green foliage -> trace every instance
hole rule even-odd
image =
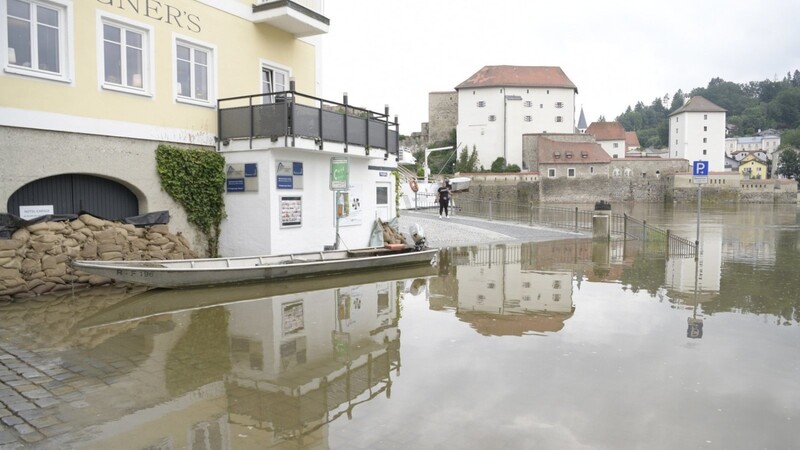
[[[726,117],[728,123],[736,127],[735,136],[753,135],[760,130],[771,128],[783,129],[800,127],[800,71],[795,69],[794,73],[788,73],[782,81],[772,81],[768,80],[738,84],[718,78],[711,79],[706,87],[695,88],[687,95],[680,89],[670,99],[669,95],[655,99],[649,106],[639,101],[634,108],[629,107],[615,119],[628,131],[636,131],[640,142],[645,147],[668,147],[669,130],[668,115],[682,106],[685,98],[699,95],[728,110]],[[669,109],[665,108],[669,103]]]
[[[499,157],[491,164],[490,172],[497,173],[507,173],[520,172],[521,170],[518,165],[514,164],[507,165],[506,161],[503,157]]]
[[[794,128],[796,129],[788,130],[782,133],[781,138],[781,148],[789,147],[796,148],[800,148],[800,128]]]
[[[399,171],[394,171],[393,173],[395,184],[395,205],[396,217],[400,217],[400,198],[402,194],[401,183],[401,179]]]
[[[456,161],[455,172],[468,173],[472,173],[477,172],[479,167],[479,163],[476,146],[473,145],[473,148],[471,153],[468,152],[467,146],[464,146],[461,151],[457,162]]]
[[[224,158],[214,151],[202,149],[184,149],[162,144],[156,150],[157,170],[161,180],[162,188],[185,209],[189,222],[197,227],[205,236],[208,242],[208,254],[213,257],[218,256],[218,247],[221,221],[225,217],[224,200],[223,196],[225,183]]]
[[[800,156],[797,150],[790,148],[786,148],[781,151],[780,155],[779,166],[776,172],[780,175],[797,180],[800,180]]]
[[[506,162],[504,157],[499,157],[491,164],[490,168],[490,172],[497,173],[505,172],[504,171],[506,166]]]

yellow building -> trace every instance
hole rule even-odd
[[[739,173],[746,179],[767,179],[767,165],[752,153],[743,158],[739,166]]]
[[[171,212],[173,228],[195,237],[182,209],[162,191],[155,167],[154,151],[159,143],[216,149],[231,163],[233,176],[241,164],[248,164],[247,190],[239,192],[238,180],[229,181],[228,221],[223,227],[223,254],[241,254],[244,250],[259,251],[317,249],[335,240],[310,224],[324,224],[332,230],[334,199],[325,183],[313,183],[310,176],[327,179],[331,155],[348,156],[352,178],[364,196],[364,218],[378,216],[375,182],[391,179],[377,175],[393,168],[388,153],[396,153],[397,125],[388,120],[388,111],[378,113],[349,110],[316,98],[321,76],[320,40],[330,27],[319,0],[3,0],[0,6],[0,147],[7,163],[0,170],[0,211],[26,218],[45,213],[66,214],[82,210],[113,219],[162,210]],[[278,184],[275,169],[287,160],[301,167],[300,184]],[[227,229],[236,233],[256,220],[260,220],[262,233],[245,232],[257,245],[225,237]],[[289,206],[298,208],[305,221],[288,225],[278,217]],[[342,231],[354,243],[371,221],[364,220]],[[341,120],[343,139],[326,129]],[[314,204],[302,196],[314,189]],[[246,96],[239,103],[225,99]],[[355,116],[344,119],[343,111]]]

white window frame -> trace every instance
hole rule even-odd
[[[173,71],[172,75],[173,85],[173,97],[175,102],[214,108],[216,106],[217,92],[217,48],[215,45],[200,41],[183,35],[173,34],[172,41],[172,59]],[[193,50],[207,51],[209,53],[208,62],[208,88],[207,99],[200,99],[193,97],[181,96],[177,78],[178,69],[177,46],[179,45],[189,47]],[[192,78],[195,70],[191,70]]]
[[[563,122],[563,116],[555,116],[555,122]]]
[[[58,72],[50,72],[31,67],[12,65],[10,58],[8,35],[8,2],[4,0],[0,2],[0,65],[5,73],[27,76],[68,83],[72,83],[74,79],[74,68],[73,59],[74,55],[73,16],[73,0],[21,0],[22,2],[58,10],[58,28],[59,46],[58,53],[60,66]],[[32,32],[31,40],[32,52],[36,54],[35,43],[37,38],[36,33]]]
[[[98,81],[100,89],[116,91],[145,96],[153,96],[155,75],[154,70],[155,40],[153,27],[121,16],[114,15],[98,10],[97,15],[97,32],[96,30],[98,69]],[[124,31],[128,30],[141,33],[143,37],[142,48],[142,87],[140,88],[105,81],[105,63],[104,28],[106,24],[117,27]],[[123,76],[125,75],[123,67]]]
[[[270,70],[273,74],[273,92],[281,92],[274,90],[274,73],[277,72],[284,74],[286,78],[286,84],[283,91],[289,90],[290,86],[290,81],[292,76],[292,72],[290,67],[276,63],[272,61],[261,59],[260,61],[259,80],[260,92],[265,94],[264,85],[263,73]],[[264,103],[274,103],[274,96],[264,96]]]
[[[554,178],[557,176],[557,172],[556,168],[548,168],[548,178]]]
[[[576,169],[574,168],[568,168],[567,171],[567,176],[571,178],[577,177],[576,176]]]

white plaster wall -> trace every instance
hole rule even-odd
[[[504,156],[508,164],[522,165],[522,135],[533,133],[574,133],[575,95],[573,89],[553,88],[511,88],[489,87],[491,88],[459,89],[458,111],[457,142],[462,143],[471,149],[474,144],[477,148],[480,162],[487,170],[495,159]],[[505,96],[518,96],[523,99],[504,101]],[[486,101],[486,107],[477,107],[478,101]],[[488,119],[491,114],[497,119],[492,123]],[[531,116],[531,122],[525,121],[525,116]],[[556,122],[556,116],[561,116],[562,122]],[[562,104],[561,108],[555,107],[558,102]],[[525,102],[530,102],[532,106],[525,106]]]
[[[670,118],[670,157],[684,158],[690,161],[705,160],[709,161],[709,171],[724,171],[725,145],[725,113],[719,112],[685,112]],[[707,142],[703,144],[703,138],[707,138]],[[703,150],[707,150],[707,154],[703,155]]]
[[[227,193],[225,197],[227,218],[223,223],[220,241],[220,253],[224,256],[294,253],[323,250],[326,245],[333,245],[336,240],[334,194],[329,188],[329,170],[332,153],[288,148],[281,149],[225,152],[227,163],[258,163],[258,192],[241,192]],[[344,246],[351,248],[367,246],[376,216],[376,182],[389,182],[389,217],[396,216],[394,197],[394,179],[389,170],[370,170],[368,166],[396,167],[393,156],[386,160],[382,158],[383,152],[378,152],[381,157],[350,156],[350,184],[361,188],[360,202],[362,209],[360,225],[340,226],[339,233]],[[303,187],[299,189],[277,189],[275,176],[277,161],[303,162]],[[302,226],[282,228],[280,224],[280,198],[284,196],[298,196],[302,198]]]
[[[613,158],[625,158],[625,140],[608,140],[606,141],[598,141],[602,148]],[[618,145],[615,149],[614,144]]]

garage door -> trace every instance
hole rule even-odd
[[[45,178],[29,183],[15,192],[8,201],[7,210],[10,214],[20,215],[20,206],[53,205],[53,214],[76,214],[83,210],[96,216],[112,220],[116,220],[139,214],[137,198],[130,190],[121,184],[107,179],[88,175],[68,174]]]

